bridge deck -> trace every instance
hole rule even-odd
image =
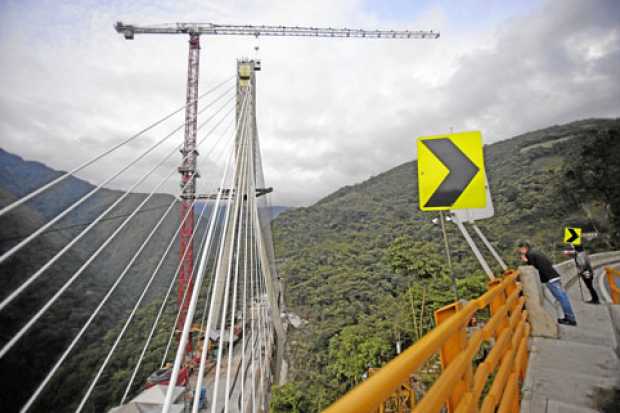
[[[608,304],[594,305],[583,303],[578,284],[573,284],[568,290],[578,322],[578,327],[560,326],[560,339],[552,339],[537,337],[531,339],[531,347],[529,367],[523,390],[522,413],[589,412],[612,412],[614,403],[620,403],[620,360],[618,356],[618,339],[616,331],[620,328],[620,312]],[[584,297],[589,300],[588,291],[584,288]]]

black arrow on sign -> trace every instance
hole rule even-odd
[[[456,201],[471,181],[479,171],[479,167],[474,164],[449,138],[425,140],[423,142],[429,149],[448,169],[449,173],[432,195],[425,205],[425,207],[451,207]]]
[[[577,240],[579,239],[579,235],[577,234],[573,228],[568,228],[569,233],[571,234],[570,238],[567,239],[567,243],[572,243]]]

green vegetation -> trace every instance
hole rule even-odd
[[[288,328],[289,383],[274,389],[271,406],[273,412],[318,412],[365,377],[368,367],[379,367],[396,355],[397,342],[404,350],[434,326],[433,311],[455,300],[439,228],[430,221],[438,215],[417,210],[416,162],[409,162],[357,185],[344,187],[308,208],[291,209],[278,216],[273,225],[278,271],[284,282],[287,308],[309,322],[299,329]],[[585,246],[591,251],[608,250],[619,243],[620,120],[585,120],[521,135],[486,147],[485,156],[497,216],[478,224],[513,267],[518,264],[513,252],[515,239],[524,237],[557,261],[561,260],[563,226],[582,226],[586,232],[598,231],[599,236]],[[161,213],[161,209],[154,209],[129,228],[115,249],[105,253],[53,309],[0,364],[2,391],[0,403],[6,411],[15,411],[49,370],[126,262]],[[138,267],[119,288],[120,295],[107,306],[32,411],[72,411],[113,342],[128,311],[156,263],[165,241],[157,238]],[[87,406],[86,412],[104,412],[119,402],[177,259],[174,250],[145,305],[136,317]],[[107,221],[80,248],[76,248],[12,308],[0,314],[3,343],[64,282],[102,240],[118,225],[118,221]],[[22,282],[23,273],[31,274],[81,228],[74,228],[47,234],[0,269],[3,297]],[[485,289],[487,280],[453,224],[447,224],[459,296],[466,299],[480,295]],[[28,204],[0,221],[0,250],[4,251],[39,225],[58,205],[41,209]],[[133,387],[136,391],[159,365],[174,316],[174,303],[170,304]],[[112,191],[64,224],[84,222],[111,202],[119,194]],[[427,386],[437,372],[437,360],[432,360],[420,373],[419,382]],[[6,205],[15,195],[0,182],[0,202]],[[115,213],[124,214],[142,198],[137,194]],[[167,234],[177,225],[177,212],[172,212],[174,218],[165,222]],[[152,207],[168,203],[169,197],[162,195]]]
[[[618,129],[605,129],[598,132],[597,138],[587,140],[579,150],[574,161],[567,163],[565,170],[566,181],[564,194],[568,204],[573,205],[575,209],[582,209],[588,217],[592,217],[592,211],[587,207],[593,203],[600,203],[604,215],[609,216],[609,236],[606,240],[611,244],[617,246],[620,239],[620,163],[617,159],[620,155],[620,134]]]
[[[433,244],[415,241],[410,237],[406,236],[402,236],[393,241],[387,249],[386,258],[386,262],[390,267],[394,273],[418,279],[436,278],[441,276],[446,275],[443,266],[444,258],[440,257],[433,247]]]
[[[317,412],[361,380],[369,367],[379,367],[395,355],[397,341],[405,349],[433,326],[433,310],[454,301],[439,228],[430,221],[438,214],[419,212],[417,202],[416,162],[409,162],[357,185],[345,187],[308,208],[300,208],[283,213],[274,221],[274,236],[280,275],[285,283],[287,308],[309,321],[300,329],[289,329],[288,354],[290,363],[289,384],[273,389],[272,412]],[[496,214],[494,218],[479,222],[481,228],[513,267],[519,264],[513,252],[516,239],[528,237],[534,246],[558,261],[562,260],[562,236],[564,225],[582,226],[586,232],[597,230],[600,235],[586,245],[590,251],[607,249],[618,242],[617,227],[619,202],[618,185],[620,173],[619,141],[620,122],[616,120],[585,120],[529,133],[485,147],[485,157]],[[453,224],[448,224],[448,233],[460,297],[465,299],[480,295],[486,288],[486,278]],[[433,375],[422,372],[421,381],[430,381]],[[495,263],[486,253],[488,262]]]

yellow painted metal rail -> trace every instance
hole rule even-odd
[[[620,280],[620,272],[610,267],[605,268],[608,284],[610,289],[612,301],[613,304],[620,304],[620,289],[617,282]]]
[[[444,405],[450,413],[481,412],[518,412],[520,403],[520,385],[524,379],[528,360],[528,350],[527,343],[530,330],[517,271],[511,271],[490,283],[488,291],[478,298],[465,303],[458,302],[439,309],[435,313],[437,324],[435,328],[369,378],[326,409],[323,413],[374,413],[392,393],[436,353],[440,355],[442,372],[414,408],[415,413],[426,413],[439,412]],[[479,312],[488,309],[491,315],[485,325],[478,327],[470,327],[472,319]],[[491,347],[484,360],[475,360],[484,341]]]

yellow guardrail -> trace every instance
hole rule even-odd
[[[374,374],[326,409],[323,413],[374,413],[393,393],[401,384],[409,381],[410,377],[435,354],[439,353],[443,371],[411,411],[415,413],[426,413],[439,412],[445,405],[450,413],[481,412],[518,412],[520,403],[520,384],[524,380],[528,358],[527,340],[530,330],[517,271],[509,271],[502,277],[490,282],[488,291],[478,298],[465,303],[457,302],[435,311],[436,327]],[[489,308],[490,317],[484,326],[478,327],[468,327],[477,312]],[[492,346],[483,361],[473,362],[483,342]]]
[[[610,289],[612,301],[613,304],[620,304],[620,288],[618,287],[617,280],[620,280],[620,272],[610,267],[605,268],[608,284]]]

